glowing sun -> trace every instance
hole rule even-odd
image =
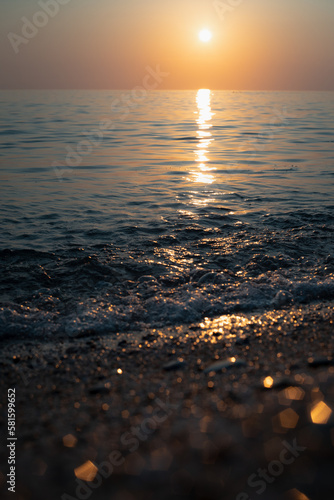
[[[199,32],[199,39],[203,42],[208,42],[210,41],[212,37],[212,33],[207,29],[204,29]]]

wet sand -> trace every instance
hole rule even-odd
[[[102,500],[193,499],[197,500],[248,499],[325,500],[334,498],[333,468],[334,464],[334,373],[333,306],[322,304],[278,311],[256,316],[226,316],[214,321],[207,320],[201,324],[106,337],[95,337],[92,332],[82,332],[82,336],[56,341],[2,342],[0,358],[1,378],[1,450],[0,485],[1,497],[24,500],[89,498]],[[5,420],[7,413],[6,397],[8,388],[16,388],[16,424],[16,494],[6,492],[7,457]]]

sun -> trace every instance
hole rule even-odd
[[[199,39],[203,42],[208,42],[210,41],[212,37],[212,33],[208,29],[204,29],[199,32]]]

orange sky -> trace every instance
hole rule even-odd
[[[334,0],[241,0],[235,8],[228,5],[232,0],[165,0],[58,0],[65,5],[53,5],[57,12],[54,16],[35,17],[43,0],[2,0],[0,27],[4,35],[0,48],[0,88],[77,88],[96,89],[131,88],[140,84],[146,73],[145,67],[160,65],[161,70],[170,74],[158,87],[162,89],[195,89],[199,88],[253,90],[334,90]],[[22,37],[23,17],[43,24],[30,39]],[[206,45],[198,40],[198,32],[203,28],[211,29],[213,37]],[[44,0],[55,4],[56,0]]]

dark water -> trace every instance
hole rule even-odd
[[[139,100],[125,92],[0,92],[1,262],[0,290],[1,294],[0,325],[1,334],[27,336],[63,333],[71,335],[84,331],[103,333],[191,322],[228,313],[262,311],[293,304],[334,300],[333,223],[334,219],[334,93],[238,93],[201,90],[197,92],[153,92]],[[130,108],[110,108],[114,98],[129,97]]]

